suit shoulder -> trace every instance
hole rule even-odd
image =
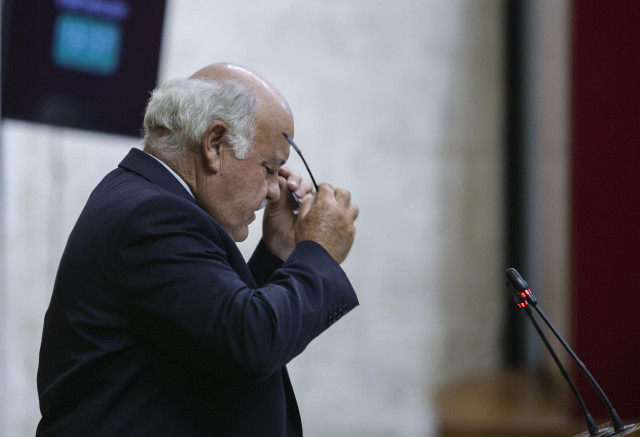
[[[119,168],[107,174],[92,192],[75,226],[89,233],[115,232],[123,226],[127,227],[131,226],[138,227],[142,231],[144,227],[160,222],[171,222],[174,227],[191,226],[203,227],[209,231],[214,230],[219,234],[218,223],[210,216],[195,202],[170,191],[150,181],[137,173]]]

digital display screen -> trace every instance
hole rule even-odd
[[[139,137],[145,105],[156,84],[165,7],[165,0],[15,0],[3,2],[2,57],[2,117]]]

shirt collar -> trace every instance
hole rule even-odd
[[[153,155],[149,154],[150,153],[144,152],[155,159],[167,169],[178,181],[193,198],[195,199],[195,197],[192,192],[191,190],[184,180],[164,162]]]

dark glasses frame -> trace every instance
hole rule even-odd
[[[313,184],[317,192],[318,190],[318,186],[312,173],[306,161],[297,145],[296,145],[292,139],[287,133],[283,132],[283,135],[289,144],[291,145],[302,160],[311,178]],[[292,191],[290,191],[292,197],[295,202],[299,208],[301,204],[295,193]]]
[[[294,149],[300,157],[302,160],[310,176],[316,191],[318,190],[318,186],[312,173],[306,161],[297,145],[296,145],[292,139],[287,133],[283,132],[283,135],[285,138]]]

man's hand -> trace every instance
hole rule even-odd
[[[304,199],[295,227],[295,240],[296,244],[302,241],[309,240],[314,241],[322,246],[338,263],[342,263],[347,256],[353,243],[355,235],[354,222],[359,212],[357,205],[351,203],[351,195],[349,191],[338,188],[334,189],[330,184],[323,183],[319,186],[317,195]]]
[[[297,220],[297,216],[293,211],[299,209],[291,197],[290,191],[293,191],[301,202],[311,197],[313,187],[310,180],[303,180],[299,173],[291,171],[285,165],[279,169],[278,179],[280,191],[280,197],[278,201],[274,202],[270,202],[266,205],[263,221],[263,239],[266,245],[275,255],[284,260],[291,254],[295,248],[296,243],[295,232],[295,225]]]

